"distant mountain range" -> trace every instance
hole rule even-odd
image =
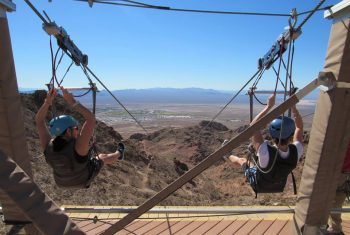
[[[194,88],[151,88],[149,89],[135,89],[115,90],[111,92],[123,103],[148,103],[171,104],[226,104],[238,91],[223,91],[210,89]],[[98,104],[111,104],[115,102],[111,96],[105,89],[97,93],[97,100]],[[247,103],[250,101],[246,91],[242,91],[235,99],[234,103]],[[319,91],[315,90],[304,99],[312,100],[316,100],[318,96]],[[90,94],[89,94],[78,99],[84,103],[91,103],[92,98]],[[20,93],[31,93],[36,89],[20,89]],[[259,95],[258,98],[265,102],[268,96],[269,95]],[[76,96],[84,92],[73,92]],[[280,94],[279,99],[284,98]]]

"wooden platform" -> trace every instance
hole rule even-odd
[[[281,234],[291,234],[292,213],[269,213],[228,215],[190,214],[182,213],[180,214],[144,214],[142,217],[130,224],[117,234],[147,234],[151,235],[156,234],[168,235],[173,234],[191,234],[195,235],[206,234],[234,234],[241,235],[248,234],[255,235],[266,234],[270,235]],[[84,231],[88,234],[100,234],[126,214],[114,213],[67,213],[78,225]],[[350,214],[342,214],[344,233],[350,235]],[[277,207],[280,208],[290,208],[288,207]],[[265,207],[255,207],[260,209]],[[174,209],[179,207],[170,207]]]

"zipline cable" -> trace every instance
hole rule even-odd
[[[114,99],[133,119],[145,132],[147,134],[148,134],[147,130],[144,127],[128,110],[119,100],[108,88],[93,72],[88,66],[81,65],[100,83],[100,84]]]
[[[57,64],[55,70],[56,68],[56,72],[63,58],[65,53],[64,53],[63,49],[61,55],[61,56]]]
[[[262,102],[259,98],[258,100],[258,98],[253,91],[253,96],[257,102],[261,105],[266,106],[267,104]]]
[[[291,93],[292,87],[294,90],[295,86],[292,80],[293,70],[294,55],[295,51],[295,46],[294,48],[295,44],[294,46],[295,41],[293,39],[292,43],[292,47],[291,62],[289,77],[290,79],[289,78],[290,84],[290,96],[292,95]]]
[[[284,88],[285,88],[285,84],[283,82],[280,78],[280,77],[277,76],[278,74],[278,73],[274,66],[272,66],[272,68],[276,76],[278,77],[279,82],[280,82],[283,87]]]
[[[160,6],[144,4],[138,3],[141,5],[119,3],[106,1],[94,0],[94,3],[97,3],[111,5],[116,5],[120,6],[133,7],[151,9],[163,10],[168,11],[190,12],[197,13],[221,14],[242,15],[264,16],[283,17],[289,17],[290,15],[291,14],[273,13],[269,13],[249,12],[229,11],[223,11],[207,10],[191,9],[173,8],[165,6]],[[74,0],[76,1],[87,2],[87,0]],[[132,2],[130,1],[125,1],[128,2]]]
[[[260,73],[257,77],[252,86],[252,89],[256,89],[256,87],[262,77],[263,73]]]
[[[320,0],[320,1],[313,10],[310,11],[309,16],[308,14],[296,29],[295,31],[297,32],[301,30],[302,27],[311,17],[320,7],[326,0]]]
[[[208,124],[201,129],[201,131],[205,129],[209,126],[210,126],[213,121],[214,123],[214,121],[226,108],[240,93],[259,73],[263,73],[265,70],[265,68],[262,69],[258,70],[243,86],[227,103],[212,119]]]
[[[63,81],[70,69],[74,63],[74,62],[73,60],[67,69],[64,75],[60,81],[59,84],[62,84]]]
[[[274,92],[276,93],[278,86],[278,82],[280,78],[280,72],[282,61],[283,50],[285,42],[284,38],[283,37],[281,42],[282,44],[280,48],[279,57],[280,58],[279,61],[277,75],[276,75],[277,77],[275,85]],[[285,87],[286,89],[286,86]]]
[[[322,8],[320,8],[315,11],[319,11],[328,10],[332,7],[334,6],[332,5],[327,6]],[[297,14],[297,16],[298,16],[310,13],[314,11],[315,10],[308,10],[310,11],[305,11]]]
[[[280,13],[263,13],[255,12],[223,11],[208,10],[190,9],[173,8],[166,6],[160,6],[148,4],[145,3],[128,0],[120,0],[124,2],[133,3],[131,4],[119,3],[110,1],[94,0],[94,3],[98,3],[102,4],[113,5],[131,7],[141,8],[156,9],[160,10],[177,11],[188,12],[201,13],[222,14],[243,15],[264,16],[282,17],[286,17],[290,16],[290,14]],[[330,5],[325,7],[306,11],[297,14],[297,16],[306,15],[304,14],[312,13],[312,14],[317,11],[328,10],[334,5]],[[77,1],[86,2],[89,0],[74,0]]]

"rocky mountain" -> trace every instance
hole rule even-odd
[[[126,139],[112,128],[99,120],[95,134],[95,142],[99,152],[111,152],[116,151],[117,142],[123,141],[126,146],[125,160],[118,162],[112,166],[104,166],[100,173],[89,189],[62,189],[55,185],[50,168],[46,163],[41,150],[34,120],[34,116],[46,97],[46,91],[37,91],[32,94],[21,94],[25,120],[25,126],[29,151],[32,158],[32,165],[34,173],[34,178],[38,185],[59,205],[139,205],[172,182],[183,172],[174,162],[179,161],[191,168],[197,164],[215,150],[219,148],[224,139],[230,139],[246,127],[241,127],[236,130],[230,130],[225,126],[219,123],[214,123],[205,129],[207,122],[203,121],[197,125],[185,128],[166,128],[147,135],[139,133],[133,135]],[[295,200],[293,193],[291,179],[283,194],[260,194],[256,200],[254,193],[246,183],[241,169],[223,160],[217,163],[178,190],[165,200],[161,205],[241,205],[294,204]],[[68,107],[62,97],[57,97],[54,105],[56,114],[71,114],[81,122],[83,121],[81,116]],[[248,143],[244,143],[232,152],[242,157],[247,154]],[[296,174],[298,184],[300,180],[301,166],[298,167]]]

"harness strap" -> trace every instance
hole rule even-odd
[[[295,177],[293,173],[293,171],[291,172],[293,184],[294,195],[298,194],[297,193],[297,190]]]
[[[3,223],[7,225],[11,225],[22,226],[22,225],[24,226],[29,224],[33,224],[32,223],[31,221],[23,221],[9,220],[5,220],[7,219],[3,220]]]
[[[348,175],[345,182],[340,186],[338,187],[336,191],[338,192],[342,192],[345,193],[347,200],[350,201],[350,176]]]

